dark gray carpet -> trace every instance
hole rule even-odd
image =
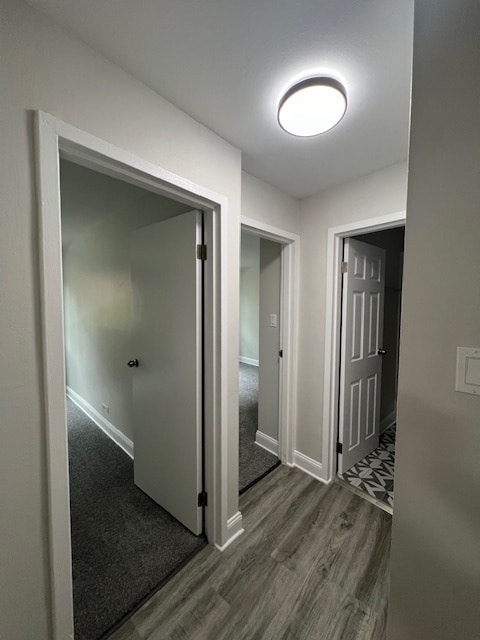
[[[69,452],[75,640],[96,640],[107,635],[117,623],[130,613],[207,543],[205,538],[195,536],[147,496],[133,484],[133,461],[117,446],[72,402],[68,400]]]
[[[258,367],[240,363],[239,368],[239,430],[240,434],[239,453],[239,491],[243,492],[254,483],[279,464],[279,458],[255,444],[255,435],[258,425]]]

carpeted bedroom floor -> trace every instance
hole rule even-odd
[[[68,423],[73,581],[75,640],[94,640],[105,637],[116,624],[128,615],[206,544],[206,538],[195,536],[133,484],[133,460],[114,443],[72,402],[68,400]]]
[[[239,430],[240,434],[239,455],[239,488],[240,494],[278,465],[279,461],[278,457],[264,449],[255,443],[255,435],[258,425],[258,367],[240,363],[239,368]]]

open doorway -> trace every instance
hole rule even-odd
[[[281,262],[282,244],[242,230],[241,238],[240,291],[239,395],[239,492],[243,492],[263,477],[279,464],[279,422],[281,339],[281,289],[282,269]]]
[[[202,241],[202,215],[190,206],[61,159],[60,166],[66,381],[74,620],[75,638],[82,640],[104,637],[207,543],[203,531],[203,505],[197,499],[203,488],[202,431],[203,398],[202,345],[202,261],[197,259],[196,248]]]
[[[298,285],[299,265],[299,238],[296,234],[250,218],[242,217],[241,235],[242,245],[240,272],[240,358],[239,367],[249,369],[252,380],[253,398],[251,402],[247,400],[247,411],[251,408],[250,431],[248,438],[249,447],[261,455],[266,455],[266,465],[260,474],[253,472],[250,482],[240,478],[240,492],[245,490],[280,462],[291,465],[296,463],[294,447],[296,424],[297,352]]]
[[[397,388],[400,332],[404,239],[404,226],[365,234],[344,237],[343,242],[339,408],[337,447],[337,468],[339,477],[385,510],[392,512],[394,500],[394,480]]]
[[[202,504],[207,540],[222,550],[242,533],[242,516],[238,511],[231,515],[237,506],[230,490],[234,477],[226,461],[229,423],[225,418],[225,411],[233,401],[227,392],[235,377],[229,369],[227,331],[230,319],[229,290],[222,275],[222,268],[226,253],[222,248],[228,243],[227,228],[228,200],[223,195],[188,180],[39,110],[35,115],[37,139],[40,285],[43,380],[43,397],[47,462],[49,571],[52,607],[52,638],[73,637],[72,576],[66,402],[64,323],[61,237],[61,207],[59,173],[60,159],[66,160],[185,204],[203,212],[203,227],[204,243],[193,254],[201,257],[204,276],[203,302],[204,308],[202,368],[203,376],[203,464],[205,494],[194,496]]]

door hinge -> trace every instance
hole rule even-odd
[[[203,491],[198,494],[198,507],[206,507],[208,504],[208,499],[207,492],[205,491]]]
[[[207,258],[207,245],[203,244],[197,244],[197,259],[202,260],[206,260]]]
[[[342,274],[346,274],[348,271],[348,262],[342,261],[341,266],[341,272]]]
[[[282,358],[283,358],[283,350],[282,348],[279,352],[279,357]]]
[[[342,454],[343,452],[343,444],[339,442],[337,442],[336,449],[337,454]]]

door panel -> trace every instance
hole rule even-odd
[[[362,359],[363,355],[362,351],[363,347],[363,332],[364,310],[364,292],[354,292],[353,293],[353,308],[352,331],[352,343],[351,359],[354,361]]]
[[[375,435],[375,425],[377,397],[377,373],[367,379],[367,406],[366,417],[367,421],[366,428],[366,438],[368,438]]]
[[[135,305],[134,309],[133,356],[139,360],[139,368],[132,368],[134,419],[134,479],[137,486],[197,535],[201,533],[203,511],[198,506],[198,494],[201,489],[202,378],[201,335],[202,304],[201,295],[201,261],[196,258],[196,246],[201,240],[201,213],[192,211],[135,231],[132,253],[132,279]]]
[[[349,420],[350,446],[354,447],[358,445],[360,441],[361,410],[362,384],[362,380],[358,380],[351,383],[350,390]]]
[[[380,293],[370,293],[369,298],[370,303],[369,316],[369,333],[368,354],[369,358],[375,356],[378,345],[378,334],[380,321],[379,312],[380,300],[379,302]]]
[[[339,422],[339,440],[342,444],[342,454],[339,454],[338,467],[339,473],[343,473],[378,446],[379,436],[381,379],[382,360],[377,350],[382,347],[383,331],[383,312],[385,268],[385,250],[349,238],[344,241],[344,260],[348,266],[343,278],[340,391]]]

